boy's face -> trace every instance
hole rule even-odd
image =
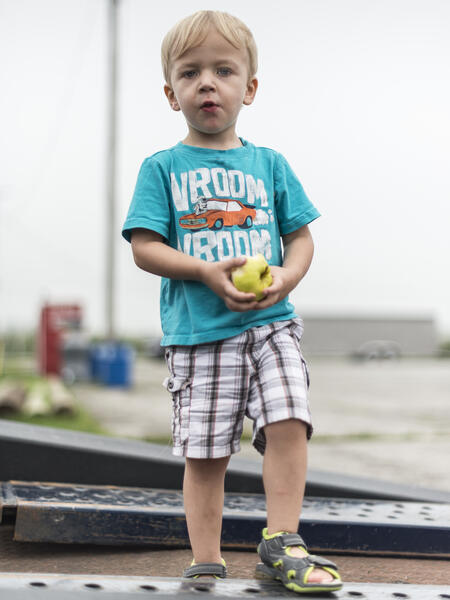
[[[257,79],[248,80],[248,60],[246,50],[233,47],[224,37],[212,27],[202,44],[187,51],[172,64],[171,73],[171,84],[164,87],[166,95],[173,110],[183,112],[189,128],[189,133],[185,141],[189,143],[207,141],[226,142],[236,138],[235,126],[242,104],[252,104],[257,88]]]

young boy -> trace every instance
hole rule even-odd
[[[283,156],[269,149],[256,147],[236,135],[236,123],[242,105],[251,105],[257,92],[257,50],[251,33],[241,21],[223,12],[200,11],[178,23],[166,36],[161,47],[165,82],[164,90],[172,110],[183,112],[189,130],[184,140],[173,147],[157,153],[144,161],[123,231],[124,238],[131,242],[135,262],[140,268],[162,277],[160,306],[165,352],[170,376],[165,382],[173,398],[173,454],[187,457],[183,488],[187,524],[194,559],[184,576],[227,576],[220,546],[225,471],[231,454],[238,451],[245,414],[254,421],[253,445],[264,455],[263,475],[267,504],[267,522],[258,551],[262,562],[257,570],[283,582],[287,587],[299,592],[337,591],[342,585],[334,563],[308,554],[305,544],[297,532],[305,485],[307,441],[312,432],[307,396],[307,371],[299,346],[303,327],[287,297],[305,275],[312,259],[313,243],[307,224],[319,216]],[[258,302],[254,294],[238,291],[231,282],[231,270],[246,263],[246,256],[262,253],[270,264],[273,282]]]

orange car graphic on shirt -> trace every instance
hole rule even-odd
[[[242,228],[246,229],[251,227],[256,215],[256,210],[238,200],[232,199],[224,199],[200,197],[195,206],[194,212],[184,216],[179,219],[179,223],[182,228],[193,230],[208,228],[212,230],[219,230],[224,227],[230,227],[237,225]]]

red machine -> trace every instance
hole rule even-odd
[[[63,339],[65,334],[72,331],[81,329],[82,315],[82,310],[80,306],[76,305],[45,305],[41,311],[39,331],[38,357],[39,365],[39,369],[42,374],[53,374],[60,375],[63,365]]]

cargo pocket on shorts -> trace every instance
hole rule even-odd
[[[182,444],[187,440],[189,431],[190,394],[191,379],[183,377],[171,376],[164,379],[163,386],[172,394],[172,403],[173,407],[172,416],[172,434],[174,445]]]

